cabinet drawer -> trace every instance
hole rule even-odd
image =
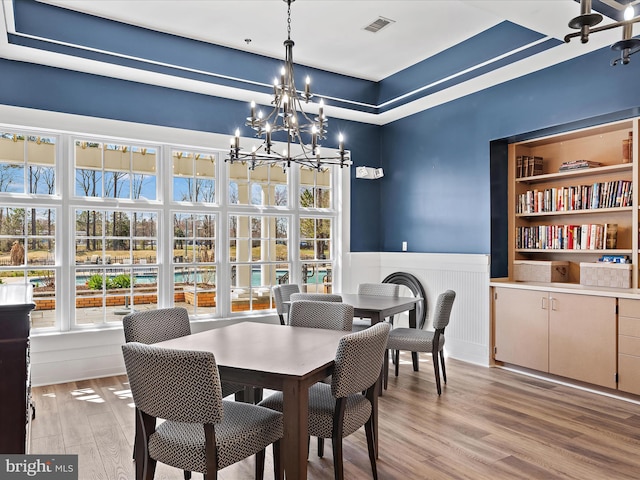
[[[620,316],[619,319],[619,335],[622,335],[634,337],[640,337],[640,318],[635,318]]]
[[[623,298],[619,298],[619,315],[622,316],[629,317],[640,318],[640,300],[634,300]]]
[[[618,359],[619,371],[618,388],[619,390],[635,394],[640,395],[640,357],[619,354]]]
[[[640,337],[633,337],[629,336],[619,335],[618,340],[618,350],[620,354],[634,355],[640,357]]]

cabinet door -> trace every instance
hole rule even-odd
[[[495,360],[517,365],[546,372],[548,371],[548,295],[546,291],[537,291],[506,288],[494,288],[494,308]]]
[[[616,298],[552,293],[550,297],[549,332],[549,372],[558,375],[610,388],[616,388],[615,376],[616,372],[616,342],[617,338],[616,325]]]

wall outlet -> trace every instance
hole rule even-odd
[[[406,241],[403,241],[402,244],[402,251],[407,251],[408,245]]]

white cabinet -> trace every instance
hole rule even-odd
[[[618,353],[618,386],[619,390],[635,394],[640,395],[640,300],[626,299],[620,299],[619,308]]]
[[[494,338],[494,360],[508,363],[580,381],[616,389],[616,298],[589,295],[561,293],[539,290],[493,287]]]

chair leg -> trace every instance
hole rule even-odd
[[[317,451],[318,457],[323,458],[324,452],[324,438],[318,437],[317,438]]]
[[[332,440],[334,467],[334,474],[335,480],[344,480],[343,457],[342,438],[337,438],[333,437]]]
[[[370,417],[365,425],[365,429],[367,441],[368,452],[372,470],[373,478],[375,480],[378,478],[377,471],[376,459],[375,444],[375,435],[373,423],[373,417]]]
[[[436,351],[435,350],[432,354],[434,369],[437,391],[438,395],[441,395],[441,386],[439,368],[439,364],[438,355]]]
[[[190,480],[191,478],[191,472],[186,470],[183,472],[184,478],[186,480]]]
[[[278,314],[281,325],[285,325],[285,322],[283,314]]]
[[[439,352],[441,368],[443,379],[445,384],[447,383],[446,370],[445,365],[445,361],[443,351],[444,350],[440,350]]]
[[[265,451],[265,448],[255,454],[255,480],[263,480],[264,478]]]
[[[146,460],[146,466],[144,470],[146,474],[145,480],[154,480],[155,472],[157,464],[157,460],[150,458],[152,457],[148,457]]]
[[[419,353],[417,352],[412,352],[412,355],[413,369],[415,372],[419,371]]]
[[[274,471],[274,480],[284,480],[284,473],[283,464],[281,456],[281,449],[280,440],[273,443],[273,449]]]
[[[383,387],[386,391],[387,387],[388,381],[389,357],[390,351],[388,350],[389,349],[385,350],[384,360],[383,371]]]
[[[395,350],[395,376],[397,377],[399,374],[399,350]]]

